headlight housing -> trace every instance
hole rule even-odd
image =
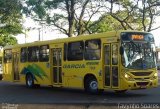
[[[125,73],[124,77],[127,79],[131,77],[129,75]]]
[[[155,74],[154,72],[154,77],[157,77],[158,75],[157,71]]]
[[[125,73],[124,74],[125,79],[132,81],[134,80],[129,74]]]
[[[157,71],[156,74],[155,72],[151,78],[152,80],[157,79],[158,75]]]

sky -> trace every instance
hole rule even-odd
[[[27,42],[27,43],[37,41],[39,40],[39,31],[38,28],[41,28],[40,33],[41,38],[40,39],[43,40],[48,40],[60,38],[64,38],[68,36],[62,34],[58,31],[54,30],[52,30],[49,28],[43,27],[43,29],[41,25],[40,27],[37,22],[36,24],[32,19],[29,18],[25,20],[24,24],[23,24],[25,28],[33,28],[30,31],[26,32],[27,36],[26,39],[24,34],[22,34],[15,36],[17,39],[19,44],[21,44]],[[160,48],[160,28],[158,29],[157,29],[153,31],[150,32],[154,35],[155,41],[156,46],[159,46]],[[160,26],[160,17],[158,17],[156,18],[156,22],[153,26],[155,27]]]
[[[158,29],[157,29],[153,31],[150,32],[154,35],[155,41],[156,46],[160,47],[160,28]],[[154,27],[156,27],[160,26],[160,16],[156,18],[156,24],[155,22]]]
[[[38,28],[41,28],[40,31],[40,38],[41,42],[43,40],[49,40],[58,38],[62,38],[66,37],[66,36],[62,34],[58,31],[54,30],[52,30],[49,28],[43,27],[42,29],[42,26],[41,26],[37,23],[35,23],[32,19],[28,18],[26,19],[25,20],[24,24],[23,24],[26,29],[31,28],[30,30],[26,32],[27,36],[26,34],[27,37],[25,39],[25,34],[20,34],[14,37],[18,38],[17,39],[19,44],[25,43],[25,42],[27,43],[37,41],[39,40],[39,32]]]

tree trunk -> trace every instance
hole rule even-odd
[[[65,0],[66,4],[66,8],[68,13],[68,20],[69,24],[68,37],[72,37],[74,33],[74,30],[75,26],[74,28],[75,19],[74,14],[75,16],[75,9],[74,8],[75,4],[75,0]]]

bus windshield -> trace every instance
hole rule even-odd
[[[155,45],[153,41],[154,40],[150,40],[150,42],[148,38],[148,40],[142,40],[144,39],[136,40],[138,39],[134,40],[133,38],[130,38],[130,40],[122,40],[122,44],[123,48],[124,48],[124,52],[122,56],[122,63],[126,68],[135,69],[147,69],[154,68],[156,67],[155,54]],[[143,33],[142,35],[138,34],[140,36],[136,36],[140,38],[142,36],[146,37],[146,33],[145,36]],[[126,37],[133,36],[133,32],[132,34],[126,35]],[[124,35],[123,33],[122,39],[123,39]],[[135,38],[135,34],[134,32],[134,36]]]

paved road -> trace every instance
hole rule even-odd
[[[105,91],[103,94],[99,95],[92,95],[88,94],[81,90],[71,89],[60,88],[42,87],[34,89],[29,89],[25,87],[25,85],[18,84],[0,81],[0,104],[3,103],[8,103],[27,104],[37,104],[41,103],[43,104],[62,103],[91,103],[89,104],[96,103],[105,103],[103,104],[110,103],[159,103],[160,105],[160,87],[152,89],[143,90],[139,90],[129,91],[127,93],[123,94],[115,94],[114,92],[110,91]]]

